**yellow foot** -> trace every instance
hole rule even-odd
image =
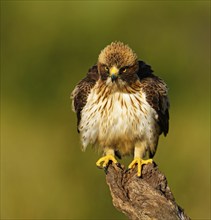
[[[110,154],[109,154],[105,156],[100,158],[96,163],[96,165],[100,168],[107,168],[109,164],[110,160],[111,161],[116,164],[118,163],[114,156]]]
[[[137,163],[138,168],[136,169],[138,170],[137,175],[139,178],[141,175],[142,165],[150,163],[154,162],[153,161],[152,159],[143,160],[143,159],[136,157],[137,158],[133,158],[135,159],[130,163],[128,167],[129,169],[134,168]]]

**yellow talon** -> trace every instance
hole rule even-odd
[[[114,156],[109,154],[105,156],[100,158],[96,163],[97,166],[101,168],[102,166],[102,168],[106,168],[109,164],[109,161],[111,161],[116,164],[117,163],[118,163]]]
[[[133,168],[137,163],[138,169],[137,167],[138,172],[137,170],[137,176],[140,177],[141,175],[141,173],[142,165],[146,164],[151,163],[154,161],[151,159],[144,160],[138,157],[134,158],[134,160],[129,164],[128,168],[130,169]]]

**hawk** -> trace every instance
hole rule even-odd
[[[151,67],[144,62],[138,60],[137,56],[131,48],[121,42],[113,42],[107,46],[100,52],[97,63],[89,69],[87,75],[76,86],[71,94],[73,110],[77,115],[77,127],[80,134],[82,145],[82,149],[85,150],[89,144],[95,146],[103,152],[103,157],[96,162],[96,165],[101,168],[107,168],[110,162],[118,164],[117,160],[115,156],[133,155],[134,157],[128,168],[134,168],[137,164],[137,174],[140,178],[143,164],[151,163],[157,148],[159,137],[162,133],[166,136],[169,128],[169,108],[168,91],[166,83],[161,79],[153,74]],[[150,158],[145,158],[147,151]]]

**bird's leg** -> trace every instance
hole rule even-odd
[[[110,162],[112,162],[116,164],[117,165],[118,165],[118,161],[115,159],[114,154],[115,156],[114,150],[109,148],[105,148],[104,152],[105,156],[101,157],[96,163],[97,167],[102,168],[106,171],[104,172],[107,172],[107,169]]]
[[[146,159],[148,160],[141,159],[144,157],[145,153],[145,147],[143,147],[139,145],[135,146],[134,154],[134,158],[132,162],[129,164],[128,168],[130,169],[134,168],[137,163],[137,176],[140,177],[141,175],[142,165],[150,163],[154,162],[153,161],[152,159]]]

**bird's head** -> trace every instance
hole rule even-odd
[[[121,42],[112,42],[112,43],[104,48],[101,52],[98,59],[98,70],[100,74],[102,80],[103,80],[110,84],[116,83],[120,84],[131,83],[137,80],[137,72],[139,67],[138,62],[137,56],[129,46],[124,44]]]

